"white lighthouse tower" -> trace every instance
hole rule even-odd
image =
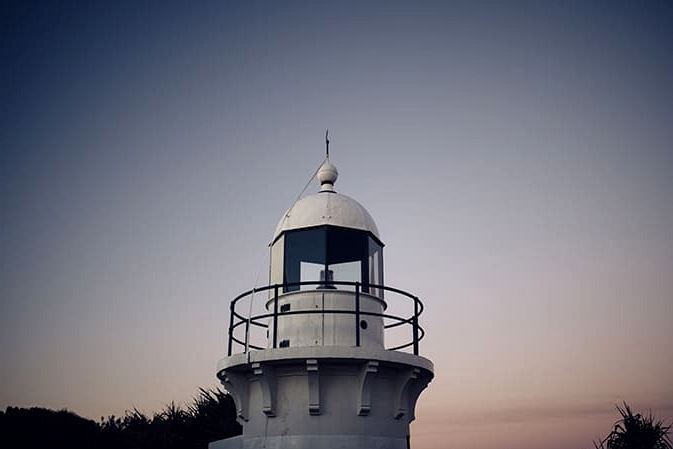
[[[243,435],[210,443],[210,449],[409,449],[409,424],[413,420],[416,401],[433,376],[433,362],[419,355],[419,342],[424,334],[418,320],[423,307],[419,299],[405,291],[386,286],[383,281],[383,245],[376,224],[365,208],[352,198],[336,192],[334,187],[338,173],[328,156],[316,174],[321,186],[319,192],[298,200],[281,218],[271,244],[269,285],[243,293],[232,301],[227,356],[218,363],[217,376],[235,400],[238,419],[243,428]],[[387,310],[394,301],[397,310],[405,305],[408,312],[397,316]],[[262,313],[253,313],[252,300],[265,304]],[[387,343],[387,336],[395,332],[395,343]]]

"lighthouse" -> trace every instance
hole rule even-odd
[[[317,172],[319,191],[300,199],[282,215],[270,245],[269,284],[243,293],[231,301],[227,355],[217,365],[217,377],[234,399],[237,417],[243,428],[242,435],[210,443],[209,449],[408,449],[410,445],[410,427],[418,397],[433,377],[433,363],[419,354],[424,332],[419,319],[424,306],[418,297],[404,290],[385,285],[383,245],[375,220],[359,202],[336,191],[338,171],[329,158],[329,144],[327,140],[327,156]]]

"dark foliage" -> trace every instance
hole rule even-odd
[[[654,418],[651,413],[644,415],[640,413],[635,414],[625,402],[622,407],[616,406],[621,418],[614,425],[613,429],[605,439],[594,443],[595,449],[673,449],[673,445],[668,435],[672,425],[667,425],[663,422]]]
[[[94,421],[86,419],[66,410],[56,411],[36,407],[28,409],[13,407],[8,407],[5,413],[0,413],[0,448],[5,449],[22,447],[51,447],[58,448],[72,447],[77,448],[92,447],[96,445],[99,432],[97,425]],[[26,438],[30,440],[27,445]]]
[[[124,417],[102,417],[99,423],[85,419],[69,411],[56,411],[40,408],[23,409],[9,406],[5,413],[0,412],[0,449],[9,449],[31,447],[45,447],[74,449],[85,448],[118,449],[206,449],[209,442],[241,434],[241,426],[236,422],[234,403],[230,395],[222,391],[200,389],[199,394],[185,410],[173,402],[150,418],[136,409],[126,412]]]

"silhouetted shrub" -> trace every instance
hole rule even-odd
[[[28,409],[13,407],[8,407],[0,420],[0,447],[4,449],[23,448],[30,446],[81,448],[94,446],[98,443],[99,431],[98,427],[94,421],[86,419],[66,410],[56,411],[35,407]]]
[[[209,442],[238,435],[242,432],[241,426],[235,420],[235,405],[230,395],[220,390],[210,390],[200,389],[199,394],[185,410],[173,402],[150,418],[136,409],[127,412],[123,418],[112,416],[102,417],[99,423],[86,419],[66,410],[54,411],[42,408],[25,409],[13,407],[8,407],[5,413],[0,412],[0,449],[8,449],[43,446],[41,447],[76,449],[84,448],[117,449],[206,449]]]
[[[659,420],[655,420],[650,411],[646,416],[640,413],[634,414],[628,405],[624,402],[623,407],[617,406],[617,409],[622,418],[615,422],[613,429],[605,439],[594,443],[595,449],[673,449],[673,446],[668,436],[671,426]]]

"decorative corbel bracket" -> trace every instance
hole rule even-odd
[[[272,366],[258,362],[253,362],[252,364],[253,378],[259,382],[260,384],[262,395],[262,410],[265,415],[269,417],[275,417],[276,396],[277,380],[275,371]]]
[[[413,409],[409,409],[415,404],[415,400],[410,400],[410,395],[412,392],[411,386],[418,377],[420,370],[419,368],[409,368],[398,373],[396,384],[396,391],[393,415],[395,419],[400,419],[406,415],[409,416],[413,416]]]
[[[232,371],[224,371],[220,378],[221,382],[224,387],[233,397],[236,407],[237,420],[246,422],[248,421],[249,393],[249,382],[245,374]]]
[[[306,362],[308,389],[308,410],[310,415],[320,415],[321,411],[319,381],[319,367],[317,359],[307,359]]]
[[[416,380],[412,384],[409,389],[409,394],[408,398],[409,404],[409,421],[407,422],[411,423],[415,418],[415,409],[417,401],[419,397],[423,390],[427,387],[431,380],[431,377],[427,377],[417,376]]]
[[[369,361],[363,364],[358,375],[359,395],[357,403],[358,416],[366,416],[371,413],[372,403],[372,388],[374,376],[378,372],[379,362],[375,361]]]

